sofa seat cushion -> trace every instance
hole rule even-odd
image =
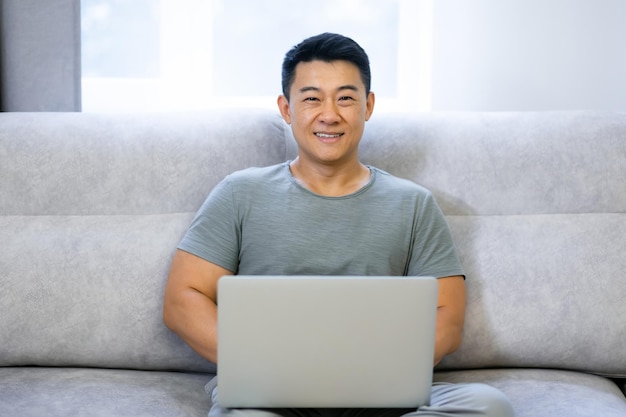
[[[0,367],[0,415],[5,416],[36,417],[43,416],[52,417],[59,416],[120,417],[199,416],[206,417],[210,406],[210,400],[203,387],[214,376],[210,374],[78,368]]]
[[[569,371],[537,369],[495,369],[491,370],[476,370],[445,372],[436,372],[435,380],[441,382],[461,383],[466,382],[482,382],[493,386],[503,391],[512,403],[517,417],[587,417],[591,416],[614,417],[622,417],[626,415],[626,399],[615,382],[601,376]]]

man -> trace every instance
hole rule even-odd
[[[431,275],[439,278],[439,290],[434,365],[460,345],[465,312],[465,288],[464,275],[443,216],[430,193],[417,185],[360,163],[358,149],[365,123],[373,113],[375,96],[370,90],[370,70],[367,55],[352,39],[328,33],[306,39],[287,53],[283,63],[282,83],[283,93],[278,99],[280,114],[291,127],[298,146],[298,158],[272,167],[247,169],[230,175],[215,187],[201,208],[174,256],[165,295],[164,322],[204,358],[217,362],[216,319],[217,280],[224,275]],[[434,384],[430,404],[417,410],[341,410],[345,414],[439,416],[513,416],[511,406],[499,391],[482,384]],[[218,388],[212,391],[213,403],[209,416],[216,417],[234,414],[259,415],[302,415],[307,410],[252,410],[224,409],[219,406]],[[316,410],[329,413],[333,410]]]

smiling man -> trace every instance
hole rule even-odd
[[[375,95],[370,90],[370,70],[368,56],[356,42],[341,35],[325,33],[305,40],[287,53],[283,62],[282,83],[283,93],[278,99],[280,114],[291,127],[298,146],[298,155],[295,160],[264,168],[251,168],[231,174],[215,187],[203,205],[180,244],[173,260],[164,300],[164,323],[207,360],[217,362],[217,282],[223,275],[309,275],[434,276],[439,279],[439,286],[434,365],[460,345],[465,312],[465,278],[445,220],[431,193],[418,185],[362,163],[358,151],[365,124],[374,111]],[[514,416],[510,404],[500,392],[484,384],[434,384],[432,390],[431,403],[416,410],[361,410],[226,409],[219,406],[218,387],[211,389],[213,404],[208,416],[303,416],[312,415],[345,416],[479,416],[502,417]]]
[[[309,62],[300,62],[291,81],[291,85],[278,100],[278,106],[285,121],[291,125],[299,149],[298,158],[290,164],[291,174],[310,190],[326,196],[338,196],[350,194],[366,185],[370,178],[370,170],[358,160],[358,146],[362,136],[365,122],[369,119],[373,111],[375,98],[361,79],[359,68],[349,61],[329,61],[314,60]]]

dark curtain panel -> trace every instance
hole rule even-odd
[[[0,0],[0,111],[81,111],[80,8],[80,0]]]

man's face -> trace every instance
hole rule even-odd
[[[327,165],[358,160],[358,146],[364,129],[364,125],[371,115],[374,107],[374,93],[367,94],[357,66],[347,61],[338,61],[326,62],[325,61],[300,62],[296,67],[294,81],[290,89],[290,101],[283,96],[279,97],[278,104],[284,120],[292,126],[293,133],[299,148],[299,158],[302,162],[319,163]]]

